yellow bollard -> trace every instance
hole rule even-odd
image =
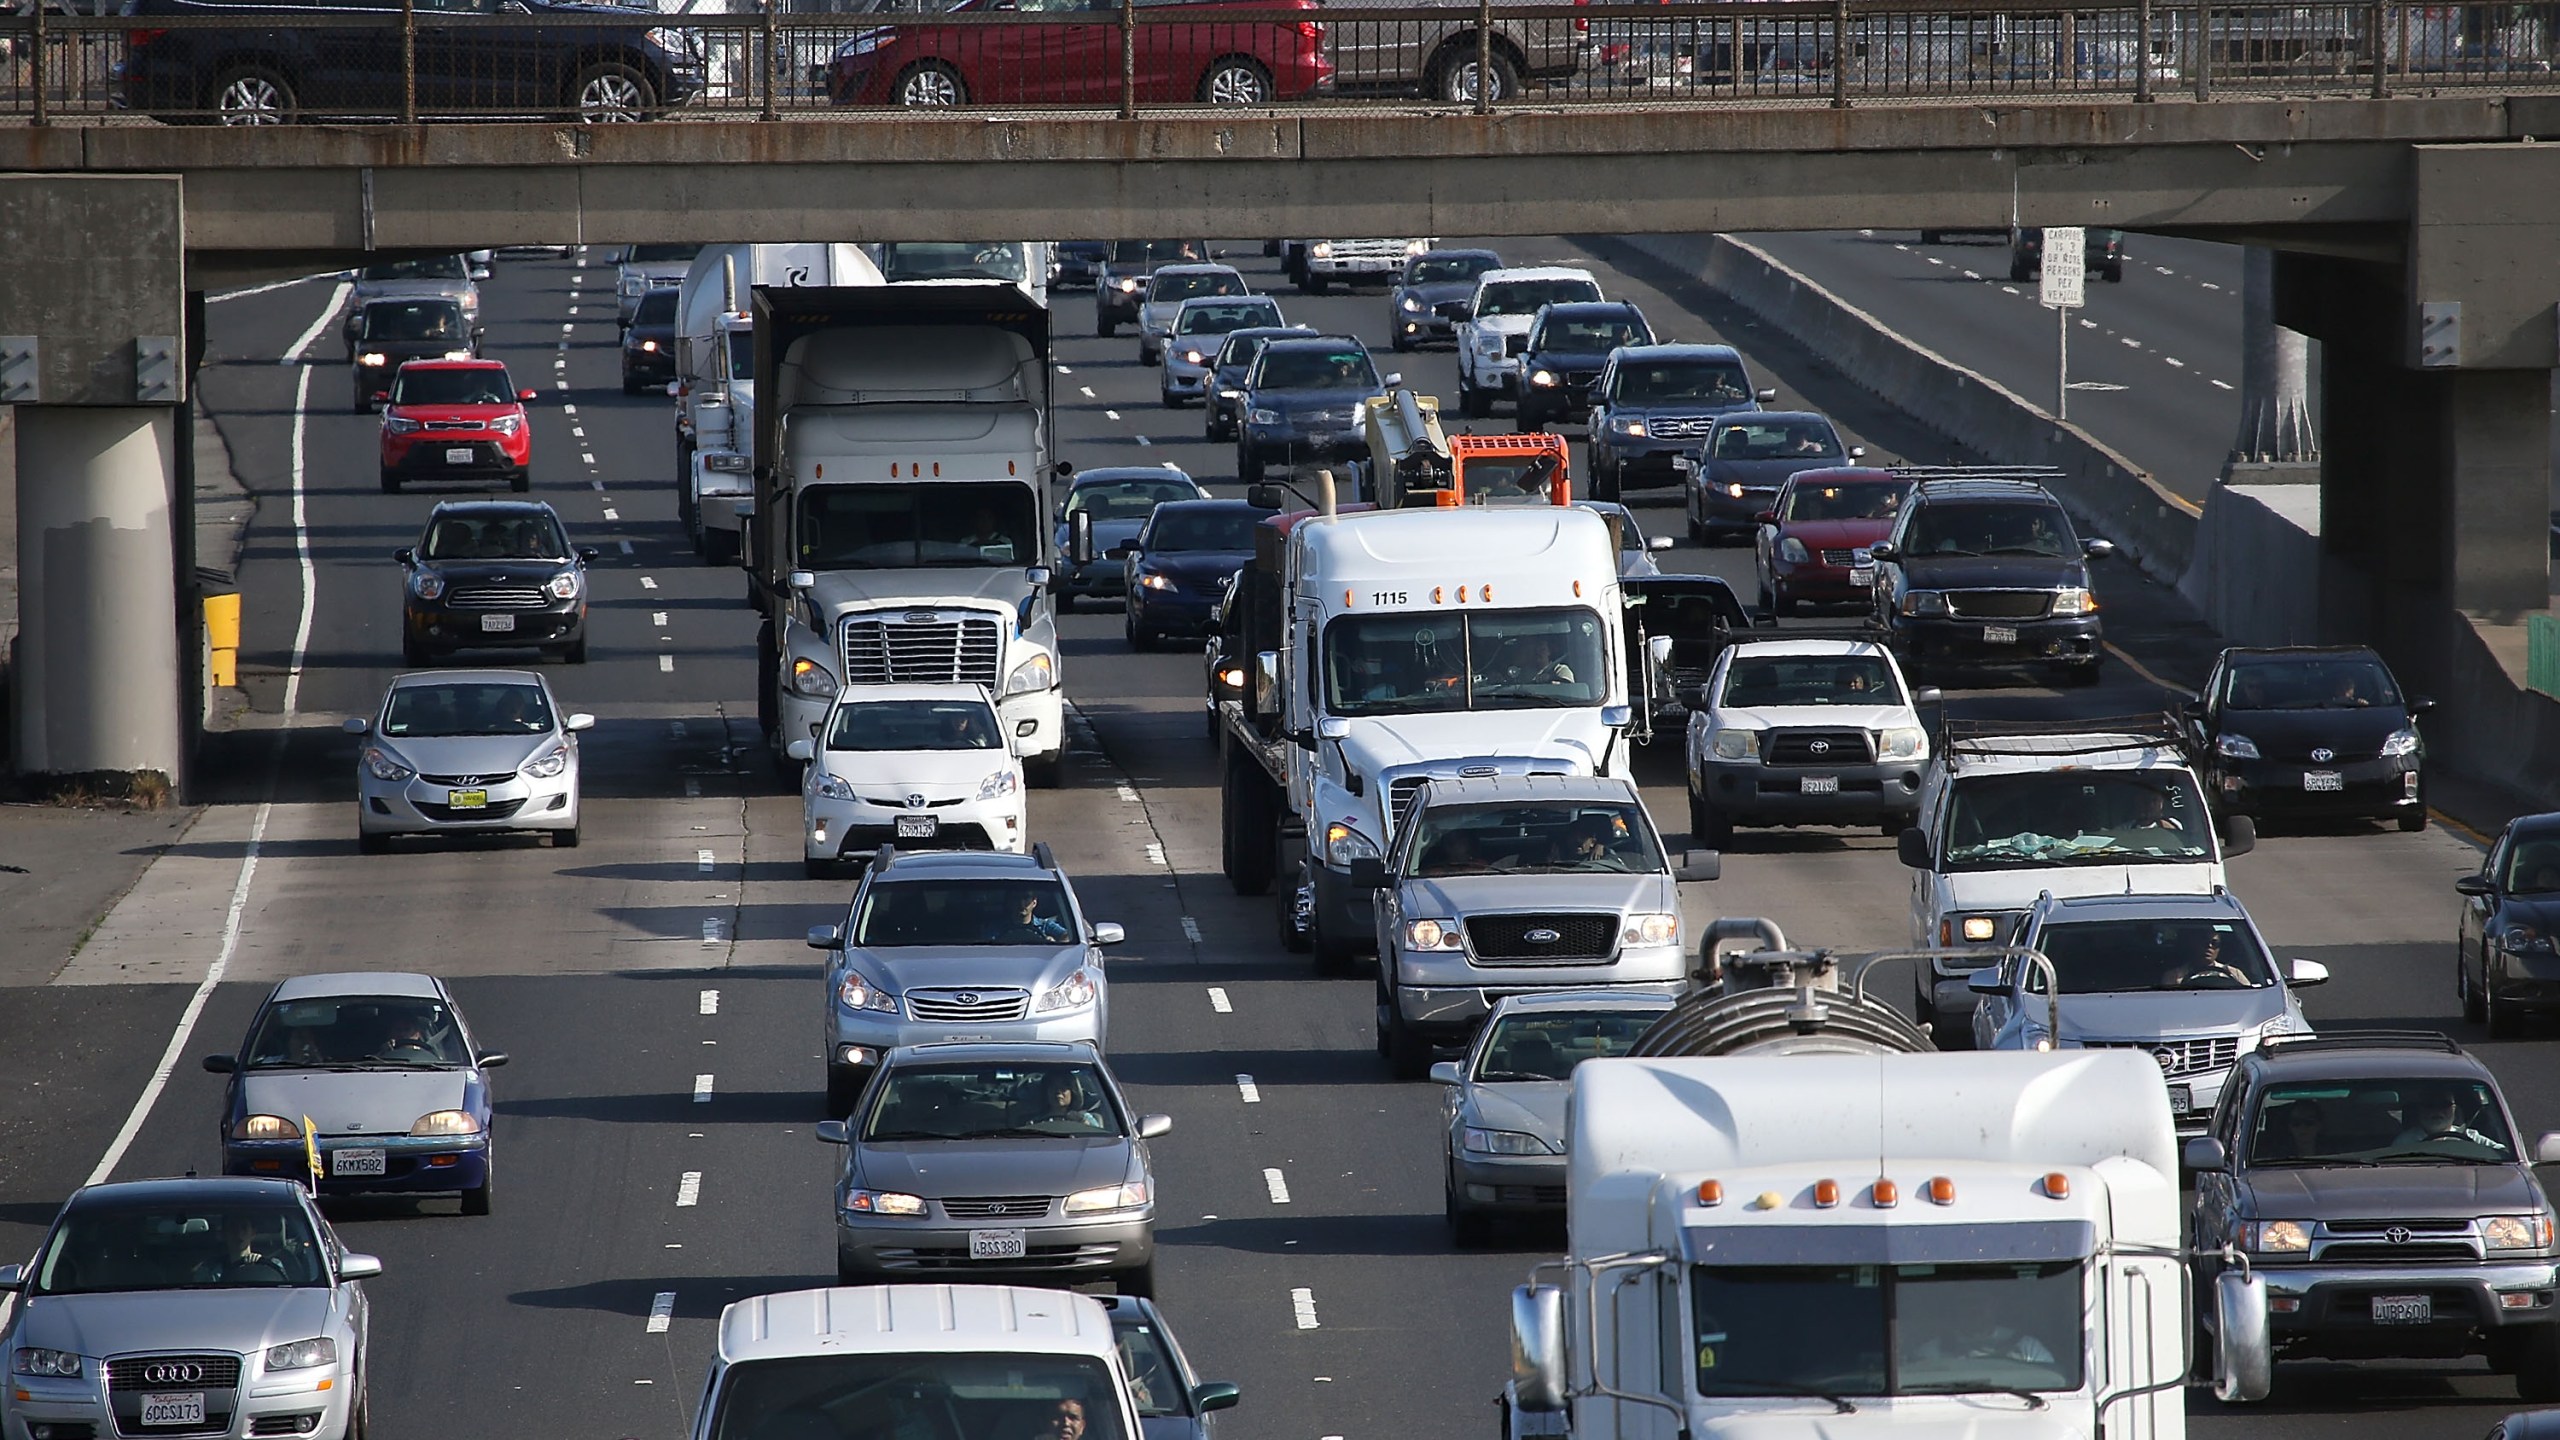
[[[232,687],[237,685],[237,656],[239,641],[241,596],[236,593],[208,594],[204,600],[204,618],[210,659],[206,683],[215,687]]]

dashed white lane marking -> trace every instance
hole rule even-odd
[[[632,542],[626,538],[617,542],[620,553],[627,555],[634,553]]]
[[[714,1088],[714,1078],[712,1074],[705,1073],[696,1075],[693,1090],[693,1100],[697,1103],[707,1103],[712,1099]]]
[[[568,383],[565,379],[555,380],[555,387],[560,390],[566,390],[570,388]]]
[[[706,989],[700,992],[699,1011],[701,1015],[709,1016],[718,1014],[720,992],[716,989]]]
[[[1276,1204],[1290,1204],[1290,1196],[1282,1170],[1275,1168],[1264,1168],[1263,1175],[1270,1200]]]
[[[2119,337],[2120,343],[2130,348],[2141,349],[2141,343],[2132,336]]]
[[[658,657],[658,667],[661,673],[672,673],[674,666],[672,654],[661,653]]]
[[[572,324],[564,322],[561,328],[563,333],[572,333],[574,328]]]
[[[701,944],[706,947],[718,946],[727,939],[727,924],[725,918],[717,915],[704,917],[701,928]]]
[[[2168,365],[2178,368],[2186,368],[2185,362],[2173,357],[2163,357]]]
[[[567,314],[574,316],[579,313],[579,307],[574,304],[567,309]]]
[[[1110,409],[1105,409],[1106,418],[1116,421],[1122,419],[1118,411]]]
[[[1125,784],[1121,784],[1116,787],[1117,798],[1123,803],[1139,804],[1140,796],[1133,788]]]
[[[581,457],[582,463],[592,466],[597,463],[594,456],[591,452],[581,452]]]
[[[2219,379],[2213,379],[2209,382],[2219,389],[2227,391],[2232,390],[2234,387],[2226,382]]]
[[[612,507],[606,507],[603,511],[603,518],[608,521],[619,521],[618,510]]]
[[[646,1325],[646,1333],[665,1333],[670,1329],[675,1292],[657,1292],[653,1298]]]
[[[586,433],[582,425],[573,425],[573,438],[585,438]]]
[[[688,1171],[681,1174],[675,1201],[677,1208],[692,1208],[697,1206],[701,1187],[702,1172]]]
[[[714,871],[717,862],[715,852],[707,848],[697,850],[696,859],[698,873],[708,874]]]
[[[1158,842],[1148,842],[1144,848],[1148,863],[1158,866],[1166,866],[1168,862],[1162,844]]]
[[[2095,322],[2084,318],[2077,321],[2081,328],[2088,329],[2094,329],[2098,328]]]
[[[2004,285],[2000,287],[2004,293],[2013,296],[2020,296],[2022,293],[2018,287],[2011,285]]]
[[[1897,251],[1908,252],[1911,248],[1910,244],[1898,242],[1893,246]]]
[[[1969,268],[1961,272],[1964,278],[1969,280],[1978,281],[1984,277]]]
[[[1208,998],[1214,1012],[1221,1014],[1233,1014],[1232,1003],[1225,988],[1212,986],[1207,989]]]
[[[1064,364],[1058,364],[1056,367],[1057,372],[1061,374],[1070,374],[1074,373],[1070,367]]]
[[[574,416],[578,413],[574,404],[570,404],[562,406],[562,414],[570,416]]]
[[[1248,1074],[1238,1074],[1235,1078],[1240,1094],[1242,1103],[1259,1103],[1261,1099],[1257,1085],[1252,1076]]]
[[[2205,289],[2218,291],[2223,288],[2216,283],[2208,282],[2200,282]]]
[[[1924,257],[1928,263],[1934,266],[1943,266],[1946,262],[1937,257],[1932,256],[1930,257]]]
[[[664,627],[669,624],[668,612],[651,612],[651,622],[653,626]],[[682,727],[678,726],[679,733]]]
[[[1135,437],[1136,443],[1143,447],[1151,446],[1153,441],[1147,436],[1142,434]]]
[[[659,587],[653,577],[643,576],[641,579],[641,584],[644,589],[650,590],[654,590]]]
[[[1194,917],[1185,916],[1181,918],[1181,926],[1187,941],[1196,945],[1202,943],[1203,938],[1197,921]],[[1222,996],[1224,991],[1217,991],[1216,993]]]
[[[1080,394],[1087,398],[1096,398],[1094,390],[1088,386],[1079,386]]]
[[[2156,272],[2163,276],[2171,276],[2175,274],[2174,270],[2166,267],[2154,266]]]
[[[1311,1288],[1300,1287],[1291,1289],[1290,1294],[1297,1328],[1304,1330],[1320,1329]]]

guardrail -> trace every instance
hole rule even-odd
[[[397,10],[316,12],[294,4],[136,0],[136,14],[107,17],[38,11],[0,18],[0,118],[42,125],[134,119],[235,124],[525,118],[605,121],[841,115],[906,107],[1032,112],[1107,110],[1124,116],[1198,108],[1426,103],[1482,113],[1514,105],[1859,104],[1965,99],[2388,95],[2405,88],[2559,88],[2560,4],[2170,4],[2133,0],[2068,8],[1975,0],[1683,0],[1665,4],[1467,3],[1377,6],[1285,0],[973,0],[941,13],[653,15],[644,18],[532,9],[552,0],[405,0]]]

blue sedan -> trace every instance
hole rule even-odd
[[[1253,560],[1256,526],[1274,511],[1236,500],[1204,499],[1160,504],[1123,558],[1126,603],[1124,633],[1132,649],[1147,650],[1165,635],[1201,635],[1233,575]]]

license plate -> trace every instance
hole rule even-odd
[[[999,1230],[971,1230],[969,1240],[971,1258],[979,1260],[1003,1260],[1024,1258],[1026,1254],[1026,1231],[1019,1229]]]
[[[1873,584],[1876,569],[1872,564],[1851,566],[1850,579],[1853,584],[1864,586]]]
[[[2303,776],[2303,787],[2306,792],[2343,792],[2343,777],[2341,772],[2321,771],[2306,771]]]
[[[516,629],[516,617],[511,614],[485,614],[480,617],[482,633],[510,633]]]
[[[1839,781],[1837,776],[1802,776],[1799,781],[1800,793],[1806,795],[1832,795],[1838,793]]]
[[[446,463],[456,465],[467,465],[472,463],[476,455],[472,447],[449,447],[444,452]]]
[[[2018,643],[2019,635],[2016,628],[2007,626],[1986,626],[1982,633],[1983,643],[2002,645]]]
[[[379,1149],[342,1149],[330,1152],[331,1172],[332,1176],[384,1176],[387,1172],[386,1151]]]
[[[486,789],[457,789],[448,792],[447,803],[448,807],[455,810],[473,810],[486,808],[488,802]]]
[[[144,1393],[139,1422],[146,1426],[202,1426],[205,1422],[205,1396],[199,1392],[189,1393]]]
[[[2167,1087],[2173,1113],[2182,1115],[2191,1112],[2193,1108],[2191,1087],[2184,1085],[2174,1085]]]
[[[2374,1296],[2371,1300],[2371,1312],[2374,1323],[2394,1325],[2425,1324],[2432,1322],[2432,1297],[2425,1295],[2404,1295],[2400,1296]]]
[[[938,830],[938,817],[930,815],[900,815],[895,818],[895,836],[902,839],[935,837]]]

